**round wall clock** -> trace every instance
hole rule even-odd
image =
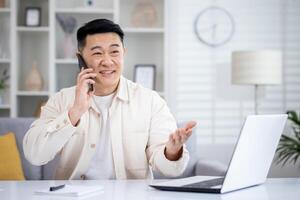
[[[223,8],[215,6],[212,6],[205,9],[198,14],[194,22],[194,30],[197,37],[201,42],[207,45],[212,47],[216,47],[224,44],[229,41],[232,37],[234,33],[235,29],[235,24],[234,20],[232,16],[228,11]]]

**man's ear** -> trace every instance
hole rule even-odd
[[[78,51],[76,52],[76,56],[78,59],[78,56],[82,56],[82,54]]]
[[[127,52],[127,48],[123,47],[124,54],[125,56]]]

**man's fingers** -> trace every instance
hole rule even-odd
[[[87,79],[92,79],[96,77],[98,75],[95,73],[88,73],[81,75],[82,76],[78,79],[81,81]]]
[[[81,79],[81,76],[87,73],[85,70],[84,71],[82,67],[81,69],[77,76],[77,82],[78,84]]]
[[[191,135],[192,134],[192,130],[191,129],[188,131],[183,130],[181,133],[181,142],[182,144],[186,142]]]
[[[175,142],[173,138],[173,134],[170,134],[169,136],[169,140],[173,145]]]
[[[190,129],[194,128],[197,124],[197,122],[193,121],[191,121],[187,123],[184,128],[185,128],[186,132],[187,131]]]
[[[84,84],[95,84],[95,81],[91,79],[86,79],[82,81]]]
[[[180,129],[177,129],[174,135],[175,144],[178,145],[181,143]]]
[[[83,74],[93,72],[93,68],[89,68],[85,69],[82,67],[78,75],[79,76],[81,76]]]
[[[169,135],[169,139],[172,144],[176,145],[180,145],[184,144],[191,135],[192,133],[192,128],[191,128],[187,130],[184,128],[177,128],[175,132]]]
[[[182,128],[180,128],[179,131],[180,143],[183,144],[185,142],[186,138],[186,134],[184,129]]]
[[[77,81],[79,81],[81,79],[82,75],[87,74],[93,72],[93,69],[91,68],[86,68],[88,69],[81,68],[81,69],[77,77]]]

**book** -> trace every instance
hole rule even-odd
[[[93,194],[94,193],[98,193],[103,192],[103,186],[95,185],[97,186],[83,185],[64,185],[66,186],[61,189],[53,191],[50,191],[49,188],[37,191],[35,191],[35,194],[39,195],[43,195],[60,196],[66,196],[75,197]]]

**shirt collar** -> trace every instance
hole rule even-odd
[[[113,102],[117,99],[125,102],[129,102],[129,93],[127,85],[126,80],[122,75],[120,78],[120,79],[116,93],[115,98],[114,97]],[[92,108],[97,112],[99,112],[98,107],[97,109],[96,102],[95,103],[94,99],[92,99],[90,108]]]
[[[120,78],[119,84],[117,90],[116,97],[121,100],[124,101],[129,101],[129,93],[128,88],[126,83],[126,79],[122,76]]]

